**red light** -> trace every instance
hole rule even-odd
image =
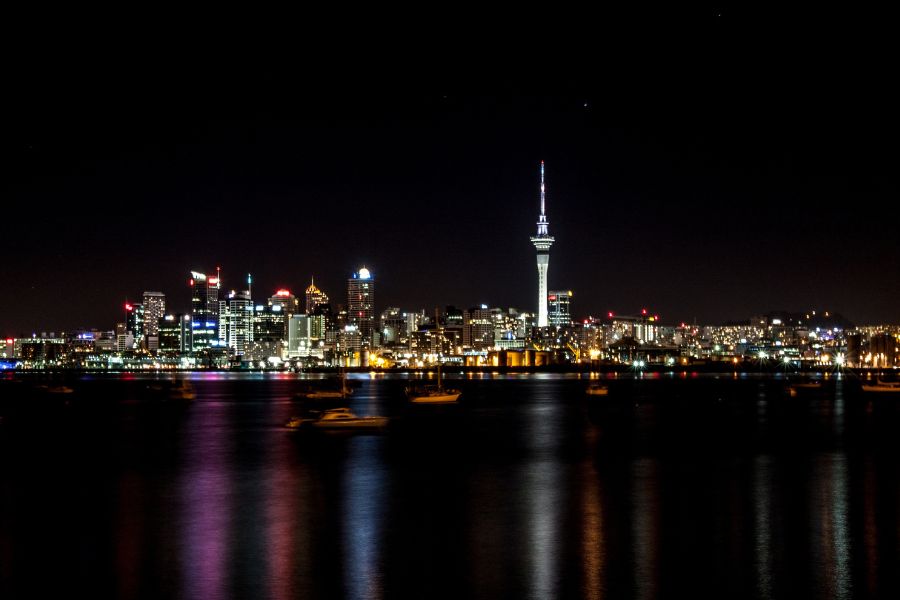
[[[657,320],[659,320],[659,315],[655,315],[655,320],[659,321]]]
[[[193,279],[189,280],[189,286],[194,286],[194,280]]]
[[[557,299],[556,296],[557,295],[550,295],[549,298],[550,301],[555,301]]]
[[[647,311],[646,309],[642,309],[642,315],[647,315]]]
[[[287,297],[291,295],[290,291],[286,289],[280,289],[276,291],[276,296],[283,297]]]
[[[608,316],[609,318],[613,318],[613,312],[608,312]]]
[[[125,306],[125,310],[127,311],[131,311],[133,310],[133,306],[130,304],[126,303]]]
[[[14,339],[12,338],[8,338],[7,337],[6,342],[8,345],[12,345],[14,343]]]
[[[219,281],[219,278],[215,277],[210,277],[208,280],[210,285],[218,285]]]

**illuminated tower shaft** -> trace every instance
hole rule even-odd
[[[548,284],[547,275],[549,264],[549,250],[555,240],[548,232],[548,223],[545,212],[544,162],[541,160],[540,171],[540,190],[541,212],[537,226],[537,235],[530,238],[536,249],[537,253],[538,285],[538,327],[545,327],[549,326],[548,317]]]

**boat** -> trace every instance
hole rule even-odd
[[[70,387],[63,385],[56,386],[51,386],[46,388],[45,392],[52,394],[70,394],[74,393],[74,389]]]
[[[333,431],[344,430],[367,430],[380,429],[386,426],[389,421],[388,417],[380,416],[358,416],[346,407],[324,410],[316,416],[311,418],[293,417],[284,425],[288,428],[293,430],[304,429],[312,429]]]
[[[816,390],[822,388],[822,381],[807,381],[809,382],[795,383],[791,386],[799,390],[805,389],[808,390]]]
[[[900,393],[900,382],[887,382],[877,379],[874,384],[862,384],[862,390],[865,392],[890,393]]]
[[[303,391],[297,392],[294,397],[298,399],[329,400],[327,399],[343,399],[349,397],[352,393],[352,389],[347,386],[346,373],[342,370],[341,383],[341,388],[336,390],[322,389],[310,389]]]
[[[441,404],[454,403],[458,401],[461,391],[453,388],[444,388],[442,384],[441,369],[440,364],[437,365],[437,385],[411,386],[406,389],[407,396],[412,403],[425,404]]]
[[[597,396],[607,396],[609,392],[608,387],[605,385],[597,383],[591,383],[586,390],[586,395]]]
[[[187,380],[183,380],[169,389],[168,394],[169,399],[176,400],[192,400],[196,398],[196,393],[192,385]]]
[[[797,397],[800,392],[809,392],[823,389],[823,385],[821,381],[807,381],[805,382],[798,382],[787,385],[786,392],[791,398]]]

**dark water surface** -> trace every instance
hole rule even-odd
[[[824,388],[789,397],[783,376],[677,374],[609,378],[610,396],[587,398],[579,375],[473,375],[451,380],[464,391],[459,406],[409,406],[403,398],[404,376],[351,376],[356,391],[347,404],[358,413],[390,415],[392,425],[382,434],[297,434],[281,426],[304,406],[291,398],[303,383],[297,376],[191,375],[198,399],[188,403],[168,401],[148,388],[153,379],[128,376],[86,377],[70,382],[76,393],[58,396],[35,390],[33,381],[0,381],[0,598],[588,598],[900,598],[900,399],[883,394],[872,402],[851,377],[826,377]]]

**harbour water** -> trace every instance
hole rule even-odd
[[[586,396],[586,376],[576,374],[468,375],[445,373],[445,383],[463,391],[457,406],[411,406],[403,396],[407,375],[350,375],[354,392],[345,404],[359,415],[388,415],[392,420],[384,432],[357,434],[287,431],[282,425],[305,407],[292,396],[305,383],[296,375],[188,374],[197,398],[174,402],[155,392],[159,380],[135,375],[85,376],[66,382],[75,392],[58,395],[35,389],[35,380],[0,382],[0,598],[456,598],[900,598],[900,428],[900,394],[869,398],[851,376],[818,375],[824,386],[788,394],[785,375],[675,373],[604,375],[608,396]]]

